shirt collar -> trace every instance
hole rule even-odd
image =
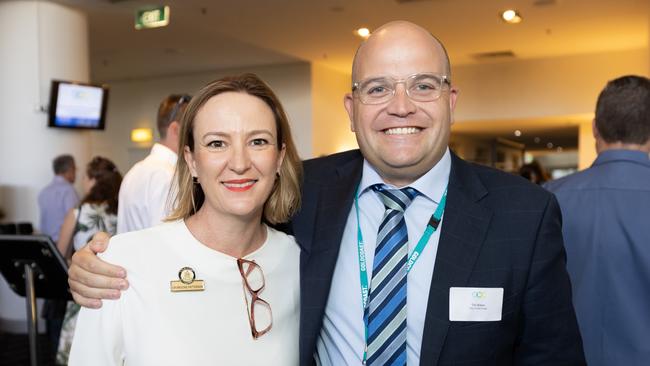
[[[70,184],[70,182],[62,176],[58,175],[55,175],[53,181],[57,183],[65,183]]]
[[[593,164],[594,166],[602,164],[613,161],[617,161],[624,160],[631,161],[639,163],[646,165],[650,165],[650,156],[646,153],[642,151],[636,150],[612,149],[603,151],[599,154]]]
[[[448,147],[439,162],[421,177],[407,186],[417,189],[421,195],[437,204],[443,195],[448,183],[451,166],[451,157]],[[377,184],[387,184],[389,187],[396,188],[392,185],[384,182],[378,173],[368,161],[364,159],[361,181],[359,187],[359,197],[367,192],[370,186]]]
[[[159,143],[155,143],[151,150],[151,154],[159,158],[172,164],[176,164],[178,157],[176,153],[166,146]]]

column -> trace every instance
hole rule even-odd
[[[0,202],[0,206],[6,215],[5,221],[28,221],[38,226],[37,194],[53,177],[51,162],[56,155],[67,153],[76,157],[78,167],[83,167],[89,159],[90,150],[88,132],[83,132],[48,128],[46,110],[49,99],[50,84],[52,79],[89,81],[89,65],[87,23],[86,16],[79,11],[62,5],[41,1],[10,1],[0,3],[0,109]],[[25,307],[23,299],[13,295],[3,278],[0,282],[0,327],[15,332],[24,332]]]

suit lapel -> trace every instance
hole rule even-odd
[[[431,283],[420,354],[420,365],[433,365],[437,364],[449,327],[449,288],[466,286],[481,248],[493,212],[476,203],[486,195],[487,191],[469,164],[452,154],[452,165],[450,175],[447,202],[442,224],[434,271]]]
[[[297,230],[296,236],[303,250],[301,256],[301,282],[300,365],[309,364],[316,345],[316,341],[321,328],[325,308],[345,226],[349,212],[352,206],[355,190],[361,177],[363,158],[359,155],[339,166],[328,169],[323,167],[324,171],[317,174],[323,180],[310,182],[306,181],[305,185],[313,185],[304,189],[306,201],[300,214],[300,218],[293,223]]]

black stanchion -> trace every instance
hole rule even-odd
[[[36,302],[36,298],[70,300],[71,298],[67,281],[67,265],[63,257],[49,237],[41,235],[0,235],[0,271],[14,292],[25,297],[28,325],[28,331],[30,350],[30,366],[38,366],[38,318]]]

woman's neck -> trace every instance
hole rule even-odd
[[[213,214],[202,208],[196,214],[185,220],[188,228],[193,235],[203,244],[210,248],[231,256],[237,258],[241,258],[251,253],[260,248],[266,239],[266,231],[264,226],[261,222],[261,212],[260,214],[250,218]]]

